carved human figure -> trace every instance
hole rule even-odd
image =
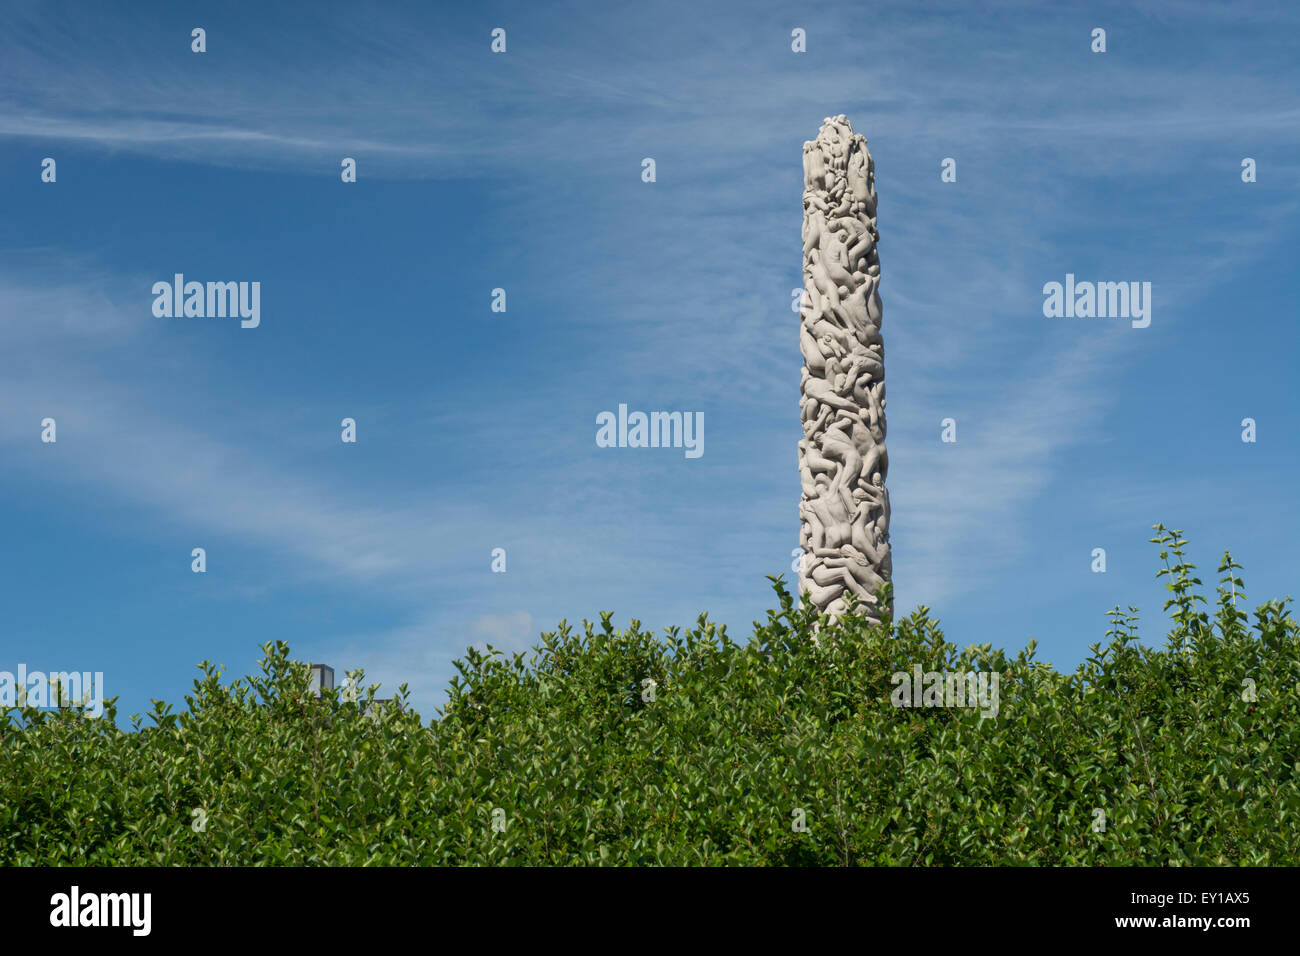
[[[845,116],[826,118],[815,140],[803,144],[804,219],[801,237],[804,263],[805,299],[800,311],[799,349],[804,360],[800,399],[803,437],[797,445],[800,480],[800,542],[806,553],[799,572],[800,591],[833,618],[844,612],[846,591],[870,606],[878,585],[892,576],[888,499],[883,340],[880,333],[882,315],[873,163],[862,136],[854,134]]]

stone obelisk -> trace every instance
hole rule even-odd
[[[885,483],[887,468],[882,322],[874,166],[864,137],[854,133],[845,115],[826,118],[815,140],[804,143],[803,246],[804,293],[800,311],[800,346],[804,361],[801,377],[802,440],[798,444],[798,463],[802,485],[799,590],[835,620],[846,610],[845,595],[854,593],[871,619],[878,620],[875,591],[892,576],[889,530],[890,506]]]

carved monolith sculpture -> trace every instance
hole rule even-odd
[[[800,346],[804,361],[801,377],[802,438],[797,448],[802,487],[799,592],[810,594],[815,605],[835,619],[845,612],[847,594],[854,593],[872,618],[878,620],[875,594],[880,584],[892,577],[889,531],[890,505],[885,483],[887,468],[882,322],[873,163],[863,136],[855,135],[844,114],[825,120],[815,140],[804,143],[803,246],[804,293],[800,309]]]

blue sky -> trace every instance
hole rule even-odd
[[[203,658],[248,673],[264,640],[288,639],[296,655],[410,686],[415,705],[430,717],[467,643],[521,649],[565,618],[689,626],[703,610],[742,637],[774,602],[765,574],[786,573],[798,538],[798,320],[789,303],[801,277],[801,148],[828,115],[844,113],[870,143],[878,185],[896,595],[902,610],[928,604],[953,640],[1018,648],[1036,637],[1042,658],[1071,669],[1104,634],[1109,607],[1139,605],[1150,640],[1166,631],[1151,523],[1183,528],[1208,588],[1225,548],[1243,564],[1250,604],[1293,593],[1297,576],[1297,298],[1300,11],[1288,4],[921,4],[384,4],[7,3],[0,15],[0,363],[0,670],[99,670],[127,716],[157,697],[179,704]],[[151,284],[180,272],[197,281],[261,281],[261,323],[153,316]],[[595,417],[618,407],[704,412],[706,452],[597,448]],[[1152,282],[1152,323],[1044,317],[1042,286],[1065,278]],[[358,183],[340,182],[342,157],[357,159]],[[191,548],[206,548],[208,572],[191,573]],[[343,417],[357,420],[357,444],[339,441]],[[44,417],[57,419],[57,444],[39,441]],[[191,28],[207,30],[207,53],[191,53]],[[944,417],[957,419],[958,442],[939,441]],[[507,29],[507,53],[489,51],[494,27]],[[1092,28],[1107,30],[1107,52],[1090,52]],[[807,54],[790,51],[793,28],[807,30]],[[1241,182],[1242,158],[1257,160],[1258,182]],[[1241,442],[1242,418],[1257,420],[1258,442]],[[41,183],[42,158],[56,158],[57,182]],[[957,160],[957,183],[940,182],[943,158]],[[1094,547],[1107,549],[1107,573],[1090,571]],[[490,571],[495,547],[507,549],[507,573]],[[657,182],[641,182],[642,158],[655,158]],[[507,289],[507,312],[490,311],[496,287]]]

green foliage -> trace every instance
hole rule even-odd
[[[311,697],[305,665],[293,662],[284,642],[265,646],[261,675],[227,684],[208,662],[181,714],[157,700],[147,728],[122,732],[109,720],[16,707],[0,727],[0,862],[31,865],[427,865],[431,864],[1106,865],[1295,864],[1300,861],[1300,721],[1296,720],[1299,631],[1283,600],[1261,605],[1248,623],[1238,565],[1225,553],[1213,621],[1178,532],[1156,527],[1174,625],[1162,650],[1138,646],[1136,609],[1112,611],[1113,627],[1074,674],[1062,675],[1034,658],[1034,642],[1014,657],[986,645],[961,648],[948,642],[926,609],[872,626],[857,612],[831,627],[772,578],[780,605],[739,645],[702,615],[695,628],[656,639],[636,621],[617,631],[607,614],[577,630],[563,622],[527,656],[467,650],[444,710],[428,725],[408,709],[389,708],[374,720],[335,690]],[[963,707],[900,708],[891,704],[894,672],[911,673],[914,664],[939,672],[986,671],[1002,675],[997,718]]]

